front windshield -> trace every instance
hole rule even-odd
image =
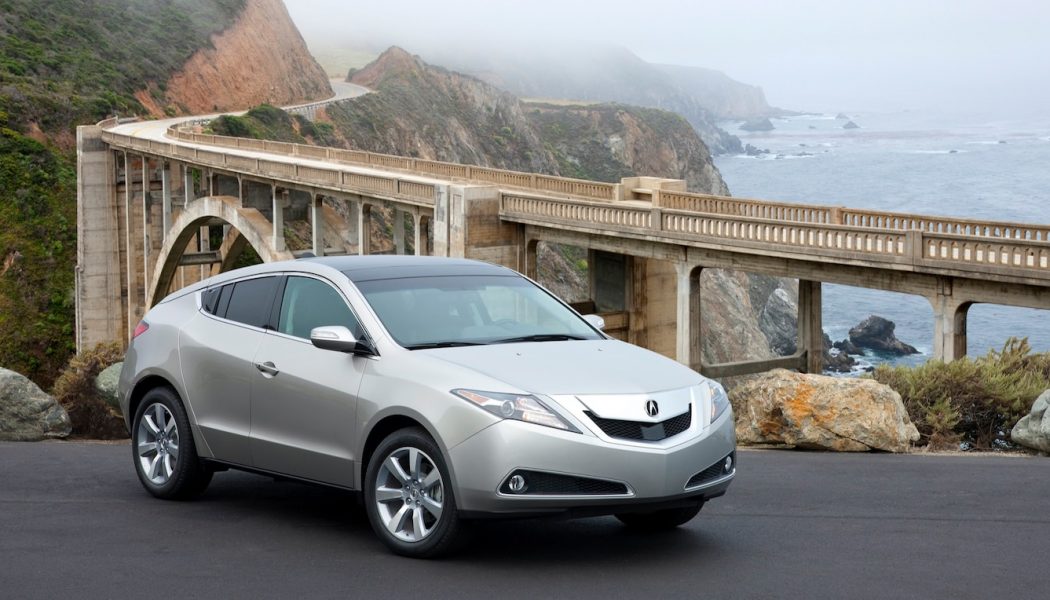
[[[400,345],[410,349],[523,341],[550,341],[576,339],[601,339],[600,335],[576,314],[543,290],[525,279],[517,276],[430,276],[357,282],[357,286],[389,332]]]

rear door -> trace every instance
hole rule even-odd
[[[242,465],[251,466],[250,437],[250,386],[258,374],[251,361],[266,335],[264,328],[268,321],[280,277],[271,275],[243,280],[208,289],[201,294],[201,314],[183,328],[180,338],[180,348],[184,378],[196,421],[207,444],[215,458]]]
[[[279,309],[275,309],[275,330],[266,335],[255,357],[255,363],[267,368],[256,372],[252,386],[251,429],[253,459],[256,467],[308,479],[349,487],[353,485],[354,437],[358,389],[370,359],[314,347],[308,338],[314,327],[341,325],[347,327],[360,339],[364,332],[342,293],[327,279],[304,275],[289,275],[279,298]]]

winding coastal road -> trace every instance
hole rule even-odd
[[[246,111],[233,111],[204,115],[175,117],[166,119],[135,121],[115,126],[109,129],[114,132],[125,135],[158,141],[167,141],[166,133],[169,127],[176,124],[190,121],[209,120],[225,114],[236,115],[243,115]],[[336,102],[361,96],[371,92],[370,88],[347,82],[341,79],[331,79],[330,82],[334,95],[327,99],[282,107],[286,110],[290,110],[315,104]],[[201,148],[208,149],[208,146],[200,145]]]
[[[192,502],[165,502],[148,497],[135,478],[127,443],[0,443],[0,598],[391,598],[582,598],[991,599],[1046,599],[1050,529],[1050,461],[1031,457],[849,454],[741,451],[739,476],[725,497],[712,501],[694,521],[675,531],[652,535],[630,533],[611,518],[564,521],[485,522],[476,527],[463,551],[445,560],[421,561],[395,557],[382,548],[350,494],[234,472],[218,474],[204,497]]]

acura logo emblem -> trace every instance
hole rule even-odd
[[[646,402],[645,407],[646,412],[649,417],[656,417],[659,413],[659,409],[658,405],[656,401],[651,399]]]

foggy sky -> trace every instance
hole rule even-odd
[[[622,45],[648,61],[719,69],[737,80],[763,87],[770,104],[802,111],[934,109],[957,113],[1050,114],[1050,2],[1039,0],[728,0],[714,1],[634,0],[532,0],[526,1],[412,0],[365,2],[349,0],[284,0],[311,48],[332,43],[384,46],[395,44],[426,56],[427,49],[450,43],[483,52],[492,45],[547,45],[567,40]]]

